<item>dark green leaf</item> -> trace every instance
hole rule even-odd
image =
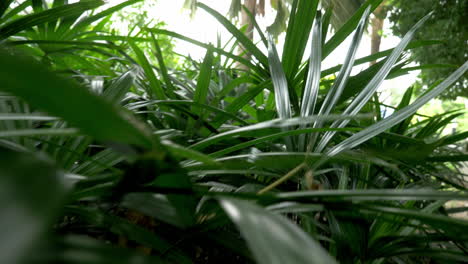
[[[0,54],[3,63],[0,66],[0,79],[2,83],[1,89],[21,97],[33,105],[47,111],[51,114],[61,117],[80,128],[86,133],[100,140],[135,144],[147,148],[151,148],[152,141],[144,125],[138,122],[122,109],[116,107],[94,94],[86,88],[79,85],[72,81],[57,76],[46,69],[41,65],[22,55],[12,55],[2,50]],[[29,78],[24,78],[25,74]]]
[[[256,261],[261,264],[290,263],[304,264],[309,263],[318,263],[322,264],[333,263],[337,263],[322,247],[305,232],[282,216],[269,212],[262,208],[250,202],[241,200],[224,198],[219,198],[220,203],[226,213],[236,225],[249,246]]]

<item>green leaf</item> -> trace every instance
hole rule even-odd
[[[354,119],[358,119],[361,117],[355,116],[335,115],[321,116],[313,115],[315,116],[293,118],[285,119],[275,119],[258,123],[256,124],[242,127],[228,131],[206,138],[192,145],[191,148],[200,150],[225,138],[230,137],[244,133],[248,133],[252,131],[268,128],[275,127],[285,127],[299,125],[309,124],[315,121],[328,121],[335,120]]]
[[[447,200],[451,199],[456,200],[468,200],[468,196],[466,193],[458,192],[445,192],[427,189],[369,189],[365,190],[328,190],[287,192],[276,194],[275,196],[280,199],[306,202],[307,201],[325,200],[338,202],[339,201],[366,201],[385,200],[390,201],[394,200],[399,201],[422,200],[441,200],[439,199]]]
[[[293,8],[289,21],[284,44],[282,59],[285,74],[287,79],[292,80],[294,76],[293,75],[298,72],[298,68],[302,61],[303,56],[314,20],[316,13],[319,0],[295,0],[293,6],[297,6],[297,8]]]
[[[393,51],[387,58],[384,63],[380,69],[361,91],[353,100],[349,106],[345,109],[344,113],[352,115],[357,114],[368,101],[374,94],[377,89],[385,79],[390,72],[393,66],[400,56],[403,51],[410,41],[416,32],[429,18],[431,14],[428,14],[423,18],[415,25],[407,33],[398,45]],[[315,151],[320,152],[324,149],[335,133],[333,132],[329,132],[324,135],[321,140],[316,147]],[[333,123],[331,127],[343,127],[347,125],[350,121],[345,120],[343,121],[338,121]]]
[[[66,5],[61,6],[43,11],[24,16],[6,24],[0,27],[0,41],[24,30],[29,29],[34,26],[41,25],[48,22],[52,22],[60,18],[69,17],[77,15],[81,15],[85,11],[96,8],[105,3],[101,0],[90,0],[88,1],[82,1],[74,4]]]
[[[156,39],[154,35],[154,34],[151,33],[155,54],[159,64],[160,71],[166,85],[166,91],[170,98],[175,99],[176,99],[174,92],[174,88],[170,79],[170,77],[166,66],[164,61],[163,54],[160,47],[159,43]]]
[[[32,7],[34,11],[35,12],[39,12],[44,10],[44,4],[45,4],[43,0],[32,0]]]
[[[350,74],[355,61],[355,57],[356,53],[361,41],[367,23],[370,10],[369,6],[364,12],[360,20],[353,38],[343,64],[340,71],[333,84],[322,103],[321,107],[318,113],[320,115],[326,115],[330,114],[333,109],[336,105],[342,94],[344,89],[347,85]],[[312,148],[319,134],[314,134],[311,138],[308,144],[310,149]],[[318,128],[322,126],[322,123],[318,122],[314,122],[314,128]]]
[[[330,25],[330,21],[333,14],[333,10],[332,6],[328,6],[330,7],[326,8],[325,13],[323,16],[322,21],[322,46],[324,45],[328,32]]]
[[[271,85],[270,81],[268,80],[257,85],[252,87],[246,92],[237,98],[227,106],[225,110],[230,113],[233,114],[237,114],[237,112],[245,106],[258,95],[262,93],[264,89],[270,85]],[[214,123],[216,128],[222,125],[225,121],[229,119],[230,118],[224,117],[219,117],[219,116],[214,119],[213,123]]]
[[[13,113],[0,113],[0,120],[25,120],[44,121],[49,121],[58,120],[56,119],[58,118],[40,114],[31,114]]]
[[[73,167],[70,172],[77,174],[81,174],[91,176],[93,176],[105,170],[108,170],[120,172],[120,171],[112,167],[124,160],[123,156],[112,149],[108,148],[99,152],[77,166]]]
[[[166,30],[154,28],[147,28],[145,29],[155,34],[160,34],[170,36],[190,43],[197,46],[207,49],[211,48],[215,52],[219,54],[223,55],[246,66],[260,74],[263,75],[265,74],[265,71],[259,67],[253,64],[248,60],[232,53],[219,48],[213,47],[213,46],[190,38],[174,32]]]
[[[44,110],[53,115],[60,117],[81,129],[84,132],[100,140],[107,141],[113,141],[133,144],[148,148],[152,147],[152,140],[145,126],[132,117],[122,109],[115,106],[94,94],[86,88],[81,86],[74,82],[55,75],[47,70],[44,66],[21,55],[12,55],[0,49],[0,56],[3,62],[0,66],[0,79],[1,84],[0,89],[18,96],[24,99],[29,103],[34,106]],[[23,77],[28,75],[28,79]]]
[[[449,87],[462,76],[468,69],[468,61],[446,79],[434,88],[419,98],[410,105],[396,112],[389,117],[384,119],[348,138],[328,151],[326,155],[335,155],[344,150],[350,149],[366,141],[374,136],[379,134],[397,124],[412,115],[421,107],[432,99],[440,94]]]
[[[150,85],[151,90],[147,93],[152,94],[155,99],[163,100],[167,98],[165,93],[163,89],[160,84],[160,83],[155,74],[152,67],[149,62],[144,53],[140,48],[131,41],[129,41],[129,43],[135,53],[137,57],[137,59],[140,65],[143,69],[146,77],[147,78]]]
[[[392,127],[393,128],[389,131],[391,132],[403,135],[410,124],[412,119],[412,115],[405,120],[396,126]],[[414,89],[412,86],[411,88],[407,89],[407,90],[403,96],[396,110],[399,110],[409,105],[411,100],[411,99]]]
[[[320,81],[321,63],[321,47],[322,43],[321,28],[321,16],[318,14],[313,27],[312,35],[311,54],[309,60],[309,69],[305,86],[302,96],[301,111],[300,116],[305,117],[314,114],[315,106],[319,90]]]
[[[81,46],[83,47],[90,46],[90,50],[92,46],[103,47],[113,49],[120,49],[120,48],[112,44],[106,43],[102,43],[91,41],[74,40],[70,41],[64,40],[16,40],[12,41],[7,41],[6,44],[14,46],[27,44],[52,45],[59,45],[67,47],[72,46]]]
[[[234,79],[223,87],[221,91],[217,94],[214,100],[213,99],[214,103],[212,104],[216,105],[234,89],[242,84],[252,83],[253,81],[251,77],[249,76],[244,76]]]
[[[0,9],[1,13],[0,18],[0,24],[4,24],[4,22],[18,14],[22,12],[31,5],[31,0],[27,0],[21,3],[15,7],[11,9],[10,9],[8,13],[5,13],[6,10],[11,3],[12,0],[7,0],[5,1],[1,1],[0,4]]]
[[[130,89],[134,83],[135,79],[134,75],[136,74],[131,70],[124,73],[120,76],[110,85],[104,91],[102,95],[105,98],[111,102],[116,104],[118,105],[124,97],[125,95]]]
[[[141,2],[143,0],[128,0],[109,8],[94,15],[86,17],[78,22],[74,29],[77,28],[81,28],[85,27],[98,20],[113,14],[127,6],[134,4],[138,2]]]
[[[322,104],[320,109],[319,114],[328,115],[332,110],[335,106],[343,91],[346,86],[348,79],[355,61],[355,57],[367,24],[370,8],[367,8],[362,16],[351,43],[347,54],[344,62],[339,73]]]
[[[415,219],[419,220],[424,223],[432,226],[436,228],[440,228],[444,229],[453,235],[457,235],[458,234],[466,239],[468,238],[468,236],[462,230],[468,229],[468,221],[464,219],[459,219],[437,214],[422,212],[418,210],[403,209],[403,208],[385,206],[373,205],[362,205],[364,211],[369,210],[378,212],[384,214],[402,216],[406,217],[410,219]]]
[[[197,84],[193,100],[195,103],[202,104],[207,104],[207,99],[212,72],[213,62],[213,53],[212,49],[208,49],[206,53],[205,57],[201,66],[200,72],[197,80]],[[196,106],[192,106],[192,112],[202,118],[203,114],[203,109]]]
[[[437,143],[437,145],[442,146],[452,144],[465,139],[468,138],[468,131],[466,131],[459,133],[460,134],[446,136],[440,139]]]
[[[384,64],[377,73],[361,92],[346,109],[344,113],[357,114],[360,110],[367,102],[373,95],[376,90],[384,80],[389,73],[393,66],[400,56],[406,47],[413,37],[416,32],[429,18],[431,13],[423,18],[415,25],[407,33],[398,45],[393,51],[386,59]]]
[[[5,137],[17,137],[24,136],[28,137],[35,136],[41,136],[62,135],[66,135],[70,136],[74,135],[78,136],[80,132],[76,129],[72,128],[37,128],[35,129],[19,129],[0,131],[0,138]]]
[[[0,203],[1,207],[0,216],[2,223],[0,227],[0,263],[26,263],[24,258],[30,254],[32,249],[40,243],[45,243],[47,241],[47,231],[57,216],[65,194],[65,189],[62,180],[63,175],[57,171],[50,162],[29,153],[20,153],[5,149],[0,146]]]
[[[240,42],[247,51],[253,54],[260,62],[264,67],[268,67],[268,59],[248,37],[238,29],[227,19],[221,14],[202,3],[198,3],[197,6],[203,9],[214,17]]]
[[[6,1],[1,1],[0,4],[0,18],[2,18],[2,17],[7,9],[8,9],[11,4],[14,0],[4,0]]]
[[[220,164],[210,157],[200,152],[190,149],[181,146],[169,141],[162,141],[162,144],[165,145],[169,152],[175,157],[182,157],[191,160],[202,162],[206,164],[213,165],[220,165]]]
[[[194,118],[190,119],[187,125],[186,130],[189,136],[194,136],[199,128],[200,123],[202,123],[204,118],[205,113],[204,108],[197,106],[207,104],[207,98],[210,86],[211,78],[213,63],[213,52],[211,48],[208,48],[203,62],[200,67],[201,67],[200,72],[198,76],[197,83],[193,97],[194,106],[192,105],[190,114],[194,116]],[[210,131],[216,132],[215,129]]]
[[[186,105],[194,108],[196,107],[201,108],[205,111],[209,111],[217,114],[219,118],[225,118],[234,120],[248,126],[248,123],[242,119],[237,116],[233,114],[212,106],[206,104],[202,104],[198,103],[188,100],[152,100],[145,102],[138,102],[134,104],[130,104],[126,106],[130,110],[134,111],[140,108],[144,108],[148,106],[157,105],[166,105],[174,107],[174,110],[180,110],[176,107],[179,105]],[[152,111],[140,111],[136,113],[147,113]]]
[[[304,129],[299,129],[281,132],[279,133],[272,133],[266,136],[257,138],[249,141],[245,142],[217,151],[213,153],[209,154],[209,156],[214,157],[220,157],[226,154],[243,149],[251,146],[255,146],[267,142],[272,142],[276,139],[288,136],[299,135],[308,133],[325,132],[331,130],[328,128],[302,128]],[[360,130],[353,128],[343,128],[337,130],[341,131],[355,131]]]
[[[216,161],[222,164],[222,168],[228,170],[252,170],[253,167],[257,171],[262,171],[261,175],[265,175],[265,171],[269,174],[273,173],[278,174],[282,174],[286,173],[291,169],[301,164],[308,163],[312,164],[318,161],[322,158],[321,154],[305,152],[263,152],[257,153],[242,154],[230,156],[226,156],[216,159]],[[351,164],[355,163],[364,164],[373,164],[387,168],[398,173],[398,169],[395,166],[377,158],[364,155],[354,152],[347,153],[338,155],[330,159],[330,164],[336,163],[345,164]],[[219,166],[211,166],[200,163],[190,163],[184,167],[192,171],[204,171],[208,170],[212,171],[219,170]],[[300,178],[293,178],[291,182],[298,182]]]
[[[257,263],[263,264],[290,263],[300,264],[313,263],[327,264],[328,263],[337,263],[322,247],[305,232],[282,216],[269,212],[251,202],[235,199],[219,198],[219,202],[226,213],[238,228],[246,241]]]
[[[279,118],[284,119],[292,117],[291,108],[291,104],[289,95],[288,84],[284,71],[274,44],[271,36],[270,35],[268,53],[269,54],[268,58],[269,62],[272,81],[275,93],[276,110]]]
[[[455,113],[444,118],[442,117],[437,118],[433,118],[429,121],[427,125],[422,128],[415,136],[415,138],[422,138],[431,137],[436,134],[438,130],[444,128],[456,118],[464,115],[464,113]]]
[[[384,50],[355,60],[354,66],[377,60],[379,59],[390,55],[394,49],[395,48],[391,48],[391,49]],[[409,50],[434,45],[439,45],[444,43],[442,41],[434,40],[415,40],[417,41],[413,41],[408,44],[405,50]],[[325,77],[338,71],[342,68],[342,65],[337,65],[322,71],[321,77]]]

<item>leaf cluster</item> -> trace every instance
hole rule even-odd
[[[438,46],[428,47],[424,49],[415,50],[412,54],[412,59],[422,64],[433,63],[451,65],[457,67],[468,61],[468,55],[466,51],[466,40],[468,37],[468,30],[466,26],[466,15],[468,12],[468,1],[464,0],[454,1],[437,1],[425,0],[409,1],[393,0],[389,18],[393,24],[392,29],[395,34],[401,36],[419,19],[417,18],[433,10],[433,14],[427,23],[425,27],[420,30],[415,37],[416,40],[427,39],[441,40],[443,42]],[[435,68],[423,70],[420,76],[421,80],[420,86],[422,91],[427,90],[430,84],[442,79],[452,70],[449,68]],[[441,95],[441,98],[448,99],[454,99],[458,96],[464,97],[468,97],[468,81],[466,75],[452,86],[448,91]]]

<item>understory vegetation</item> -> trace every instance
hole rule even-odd
[[[461,170],[468,157],[464,144],[468,131],[443,136],[441,130],[464,112],[457,110],[434,116],[419,116],[418,109],[451,87],[468,70],[468,62],[462,64],[419,96],[409,86],[397,105],[384,105],[377,90],[385,80],[397,77],[424,66],[410,66],[407,54],[413,50],[437,47],[442,41],[424,40],[413,41],[413,37],[432,13],[420,18],[394,48],[361,58],[355,57],[370,15],[382,0],[369,0],[331,37],[327,38],[332,9],[321,12],[318,0],[293,0],[282,55],[278,54],[275,40],[254,26],[262,40],[256,44],[222,14],[202,3],[197,4],[198,12],[212,16],[233,35],[229,43],[203,43],[163,28],[158,23],[146,24],[140,21],[125,36],[108,28],[114,14],[140,0],[131,0],[110,7],[100,0],[77,1],[6,0],[0,5],[0,263],[256,263],[266,264],[279,263],[466,263],[468,248],[468,220],[451,216],[466,211],[466,206],[446,208],[447,201],[467,200],[467,176]],[[201,62],[172,52],[172,37],[206,49],[206,55]],[[350,35],[352,39],[345,58],[334,67],[323,69],[320,64]],[[376,62],[353,76],[353,66]],[[237,53],[241,46],[250,56]]]

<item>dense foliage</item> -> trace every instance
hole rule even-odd
[[[461,170],[461,162],[468,160],[466,152],[457,145],[468,138],[468,131],[442,137],[439,132],[462,112],[456,111],[431,117],[418,115],[418,109],[453,85],[468,69],[468,62],[454,70],[429,91],[414,99],[411,87],[396,106],[384,106],[376,92],[383,81],[410,71],[404,51],[430,47],[439,42],[411,40],[429,17],[423,15],[405,35],[398,47],[363,58],[355,58],[370,13],[382,0],[368,0],[328,41],[324,41],[330,18],[317,12],[319,0],[297,0],[293,2],[282,55],[278,54],[271,36],[261,35],[262,42],[254,43],[220,13],[201,3],[196,6],[226,27],[236,41],[214,45],[202,43],[168,30],[141,23],[136,30],[142,34],[124,36],[105,30],[114,12],[141,1],[136,0],[109,7],[99,0],[88,0],[70,4],[65,0],[45,1],[0,1],[0,196],[1,210],[0,263],[405,263],[464,263],[468,249],[467,220],[455,218],[450,214],[466,211],[466,207],[445,208],[447,200],[468,200],[466,176]],[[168,37],[177,38],[207,49],[203,62],[184,58],[185,64],[174,66],[166,61],[172,54],[159,43]],[[353,38],[342,64],[328,69],[321,69],[321,62],[349,36]],[[352,76],[352,67],[375,60],[379,62]],[[238,44],[249,50],[253,57],[245,59],[235,53]],[[257,45],[265,45],[269,53],[264,54]],[[303,61],[305,50],[310,49],[310,57]]]
[[[468,29],[466,19],[468,12],[468,0],[462,0],[439,1],[427,0],[416,0],[412,1],[398,0],[392,0],[389,19],[393,22],[392,30],[396,35],[403,36],[418,20],[418,18],[432,11],[433,14],[426,26],[419,31],[415,38],[421,40],[426,39],[442,40],[441,44],[437,46],[428,47],[424,49],[415,50],[412,54],[414,60],[424,65],[437,64],[446,65],[446,67],[429,67],[423,70],[420,76],[421,78],[422,91],[425,91],[433,83],[442,79],[450,73],[454,68],[458,67],[468,60],[468,53],[466,50],[468,35]],[[466,75],[440,96],[443,98],[452,99],[461,96],[468,98],[468,80]]]

